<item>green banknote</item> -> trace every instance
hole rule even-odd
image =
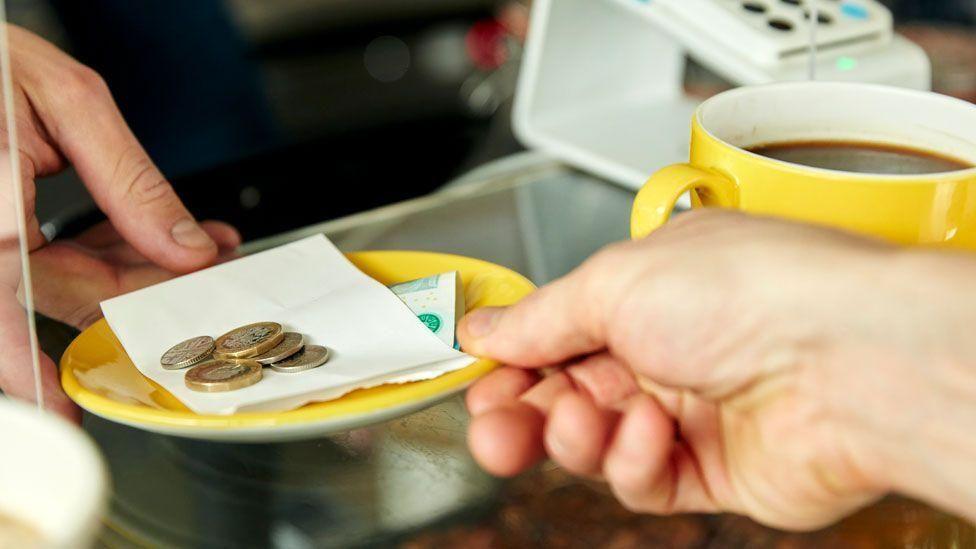
[[[449,346],[457,348],[456,333],[456,325],[465,311],[464,292],[459,274],[455,271],[394,285],[390,288],[430,330]]]

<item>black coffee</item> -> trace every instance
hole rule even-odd
[[[912,175],[948,172],[972,168],[973,164],[927,151],[880,144],[832,141],[819,141],[815,142],[790,142],[762,145],[750,148],[750,152],[774,159],[805,166],[848,172],[891,175]]]

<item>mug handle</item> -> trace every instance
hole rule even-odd
[[[652,176],[638,194],[634,203],[631,220],[631,235],[635,240],[644,238],[667,222],[679,198],[686,192],[693,190],[697,192],[704,206],[715,206],[725,208],[736,208],[739,202],[738,198],[739,194],[737,184],[724,176],[698,168],[689,164],[676,164],[660,170]]]

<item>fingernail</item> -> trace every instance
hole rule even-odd
[[[172,236],[177,243],[184,247],[191,248],[205,248],[213,246],[214,242],[206,232],[193,219],[183,219],[176,223],[173,227],[171,231]]]
[[[503,309],[499,308],[484,308],[472,312],[468,317],[465,326],[465,328],[469,335],[475,338],[483,338],[489,335],[493,331],[498,320],[501,316]]]

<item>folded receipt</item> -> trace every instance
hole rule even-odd
[[[284,411],[312,402],[331,400],[353,390],[384,384],[430,379],[470,365],[475,359],[444,344],[409,308],[388,289],[359,270],[321,234],[108,300],[101,304],[105,318],[140,372],[165,388],[195,413],[225,415],[239,412]],[[160,357],[172,344],[200,335],[218,336],[237,327],[259,321],[272,321],[306,336],[306,343],[329,347],[331,360],[320,368],[296,374],[277,373],[265,367],[261,382],[239,390],[223,393],[198,393],[184,386],[185,370],[165,371],[159,364]]]

